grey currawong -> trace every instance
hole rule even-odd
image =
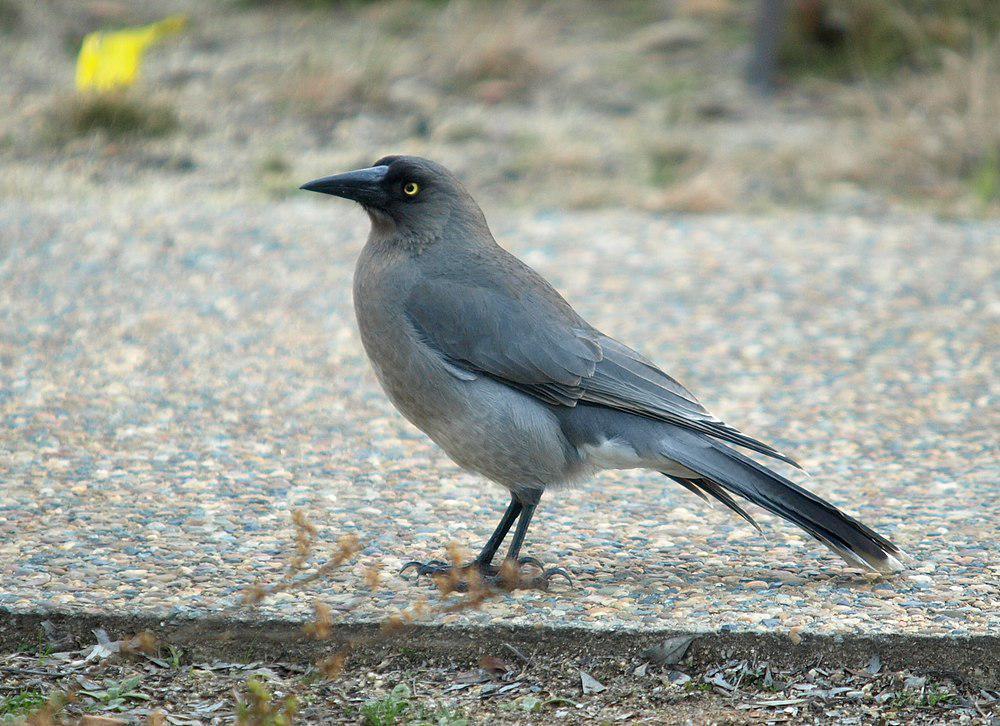
[[[491,562],[514,522],[518,521],[506,559],[541,566],[536,559],[520,557],[521,545],[536,506],[544,490],[575,483],[603,469],[643,468],[661,472],[707,501],[713,497],[757,527],[734,494],[796,524],[854,565],[883,572],[900,571],[903,553],[891,542],[779,473],[738,451],[735,446],[797,466],[790,458],[713,417],[688,390],[640,354],[591,326],[537,273],[497,244],[479,207],[457,178],[439,164],[418,157],[386,156],[369,168],[310,181],[301,188],[357,201],[371,218],[371,232],[354,271],[354,303],[363,344],[381,385],[397,409],[442,448],[456,463],[509,489],[512,500],[495,531],[473,563],[488,577],[498,578],[500,569]],[[412,563],[425,575],[448,571],[446,562]],[[543,588],[557,568],[530,580]]]

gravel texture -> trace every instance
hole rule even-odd
[[[502,511],[507,494],[458,469],[390,407],[369,370],[355,330],[349,294],[351,271],[367,225],[361,213],[338,201],[306,198],[259,204],[192,187],[183,204],[155,189],[125,193],[110,207],[95,198],[0,203],[0,607],[18,611],[203,614],[229,612],[246,586],[279,578],[294,551],[290,511],[303,508],[318,529],[317,556],[330,551],[343,533],[357,534],[365,549],[348,568],[309,592],[281,593],[268,600],[262,614],[309,618],[316,594],[349,620],[379,618],[427,593],[427,586],[393,574],[405,560],[441,557],[450,541],[478,549]],[[451,613],[444,622],[578,625],[589,628],[994,635],[1000,633],[1000,555],[997,544],[996,413],[989,398],[996,379],[998,224],[937,222],[922,216],[879,221],[804,215],[762,219],[739,217],[654,217],[606,212],[513,214],[490,213],[497,238],[552,280],[591,322],[639,348],[692,388],[713,413],[797,456],[813,475],[806,485],[882,531],[916,558],[912,570],[888,580],[862,575],[787,524],[761,513],[766,538],[720,508],[711,509],[661,476],[637,472],[608,473],[580,490],[545,496],[524,551],[573,571],[575,585],[502,596],[476,611]],[[384,568],[383,586],[372,593],[363,574],[375,562]]]

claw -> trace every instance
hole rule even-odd
[[[573,581],[568,571],[560,567],[546,569],[543,563],[535,557],[523,556],[517,560],[518,567],[526,565],[537,569],[540,574],[529,576],[522,575],[518,569],[513,579],[499,567],[492,565],[487,566],[475,560],[458,568],[462,570],[474,567],[479,569],[484,581],[505,590],[524,589],[535,589],[547,591],[553,577],[562,576],[571,586]],[[412,569],[416,569],[417,577],[426,576],[434,577],[447,576],[454,570],[455,566],[440,560],[431,560],[424,563],[417,561],[410,561],[404,564],[399,572],[403,574]],[[465,582],[452,583],[455,590],[462,591],[468,586]]]
[[[431,560],[425,563],[418,561],[410,561],[404,564],[399,571],[399,574],[403,574],[408,570],[416,567],[418,576],[437,573],[443,569],[450,567],[448,564],[440,560]]]
[[[515,589],[532,589],[548,591],[553,577],[560,576],[564,578],[572,586],[572,579],[568,572],[562,568],[557,567],[542,570],[541,574],[531,577],[523,577],[515,584]]]
[[[556,576],[560,576],[566,579],[567,583],[571,585],[573,584],[572,576],[563,568],[559,567],[557,567],[544,570],[542,575],[547,581]]]
[[[418,561],[409,561],[402,566],[399,571],[400,575],[404,574],[408,569],[416,567],[419,571],[425,564]]]
[[[449,570],[449,566],[439,561],[432,561],[425,563],[415,562],[407,563],[404,570],[416,565],[416,572],[417,576],[434,575],[442,574]]]

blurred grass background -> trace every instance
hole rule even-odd
[[[272,200],[293,193],[301,180],[366,163],[388,152],[429,155],[454,168],[487,204],[588,208],[611,205],[658,211],[763,213],[799,208],[871,213],[914,208],[952,216],[996,216],[1000,207],[1000,4],[992,0],[788,0],[776,94],[760,98],[743,81],[757,3],[742,0],[592,1],[371,0],[62,1],[0,0],[0,193],[22,199],[69,192],[113,199],[151,188],[185,198],[193,189]],[[74,94],[72,68],[83,38],[88,32],[145,24],[180,12],[190,19],[188,30],[150,51],[137,86],[111,94]]]

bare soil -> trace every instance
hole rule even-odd
[[[771,668],[768,663],[734,659],[698,667],[684,661],[673,665],[657,665],[648,661],[595,656],[573,661],[509,646],[473,661],[425,658],[403,646],[377,663],[350,665],[337,679],[326,679],[312,663],[201,661],[168,644],[158,644],[147,652],[126,652],[126,643],[111,641],[98,629],[92,642],[82,648],[67,648],[66,638],[53,630],[37,644],[25,644],[19,652],[0,655],[0,723],[73,723],[85,715],[97,715],[130,723],[231,723],[280,724],[283,718],[308,723],[422,723],[455,726],[465,723],[683,723],[711,724],[774,723],[995,724],[1000,716],[1000,694],[944,679],[886,670],[876,656],[863,669],[845,669],[829,662],[791,671]]]

